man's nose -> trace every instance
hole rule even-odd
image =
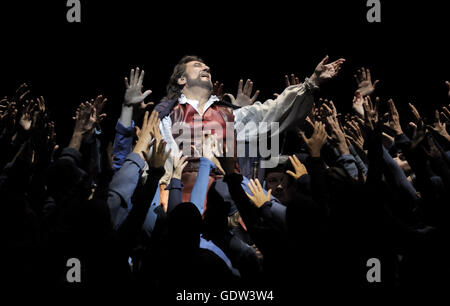
[[[208,72],[209,74],[210,72],[210,67],[206,65],[205,64],[203,70]]]

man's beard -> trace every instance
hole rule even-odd
[[[200,74],[198,77],[194,79],[189,79],[191,78],[187,77],[187,86],[190,87],[199,87],[207,89],[211,91],[212,91],[213,87],[213,85],[210,79],[209,79],[206,81],[201,79],[201,78]]]

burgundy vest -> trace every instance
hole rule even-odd
[[[176,128],[176,123],[184,123],[190,128],[190,141],[185,141],[184,144],[194,145],[198,148],[201,147],[202,136],[202,130],[210,130],[212,134],[216,134],[218,140],[223,140],[225,147],[226,143],[226,122],[234,123],[234,116],[232,108],[222,105],[213,104],[204,112],[202,117],[189,103],[181,104],[177,103],[173,108],[169,115],[172,121],[172,135],[180,149],[182,149],[183,139],[188,137],[183,137],[183,131]],[[188,165],[184,168],[181,180],[184,186],[182,196],[184,202],[189,201],[191,191],[195,182],[199,165],[199,158],[193,157],[188,158]],[[212,173],[208,183],[208,190],[215,179],[216,175]],[[191,156],[194,156],[194,152],[191,148]],[[197,125],[199,126],[194,126],[194,117]],[[216,129],[219,125],[221,129]],[[230,132],[234,133],[234,128]],[[205,210],[206,208],[206,198],[205,200]]]
[[[172,135],[180,149],[183,150],[183,145],[194,145],[200,153],[202,137],[202,133],[209,131],[217,137],[218,141],[223,141],[224,147],[226,144],[226,136],[227,132],[226,123],[228,122],[234,125],[234,116],[232,108],[222,105],[213,104],[204,112],[202,117],[189,103],[181,104],[177,103],[169,114],[172,122]],[[190,135],[184,135],[182,129],[178,129],[176,123],[183,123],[190,131]],[[195,161],[200,160],[193,157],[189,159],[191,166],[195,169]],[[229,129],[228,133],[233,133],[233,137],[229,139],[234,139],[234,128]],[[194,150],[190,148],[191,156],[194,156]],[[190,136],[190,142],[188,138]]]

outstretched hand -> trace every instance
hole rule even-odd
[[[306,174],[308,174],[306,167],[300,161],[295,154],[294,156],[289,156],[289,159],[293,167],[294,167],[295,173],[289,170],[288,170],[285,172],[296,180],[300,178],[302,176]]]
[[[136,104],[143,102],[146,97],[151,94],[152,90],[147,90],[142,94],[143,85],[144,71],[140,71],[138,66],[135,71],[133,68],[130,72],[130,76],[129,80],[125,76],[125,82],[126,90],[124,98],[124,104],[128,106]]]
[[[317,121],[313,123],[314,131],[311,137],[312,138],[307,138],[302,130],[299,132],[302,138],[306,145],[311,157],[320,157],[320,153],[323,146],[327,140],[328,136],[324,124],[318,121]]]
[[[174,154],[172,155],[173,167],[172,178],[181,179],[182,172],[188,162],[186,161],[187,157],[186,156],[182,156],[182,152],[178,152],[180,153]]]
[[[143,123],[141,128],[136,126],[136,133],[138,140],[135,146],[133,151],[141,156],[145,160],[149,159],[147,157],[153,138],[151,134],[152,129],[154,125],[158,118],[158,113],[154,110],[149,118],[148,110],[144,115]]]
[[[248,185],[249,188],[252,193],[252,195],[251,195],[246,192],[246,193],[248,197],[253,203],[256,207],[260,208],[264,203],[268,202],[271,198],[271,194],[272,190],[270,188],[267,193],[267,195],[264,191],[258,179],[254,179],[256,180],[251,179]]]
[[[85,102],[85,103],[80,104],[76,111],[75,117],[72,118],[75,120],[75,126],[74,131],[80,133],[84,135],[93,130],[94,124],[96,121],[96,110],[94,106],[90,103],[89,102]]]
[[[376,80],[376,81],[372,83],[370,70],[363,67],[360,70],[359,68],[354,76],[354,77],[357,83],[358,88],[357,91],[359,91],[362,96],[366,96],[372,94],[374,91],[376,86],[379,81],[380,80]]]
[[[325,81],[335,77],[338,73],[341,68],[342,65],[345,61],[345,59],[341,58],[331,63],[327,63],[329,58],[328,55],[316,66],[314,73],[311,75],[310,80],[312,83],[318,86]]]
[[[253,96],[251,96],[253,88],[253,83],[249,78],[246,82],[244,86],[242,78],[239,82],[237,96],[236,94],[236,98],[231,94],[227,93],[223,96],[228,96],[233,104],[241,107],[253,104],[256,100],[260,92],[261,91],[257,90],[256,91]]]

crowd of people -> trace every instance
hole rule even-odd
[[[446,283],[449,233],[450,151],[450,106],[443,95],[442,108],[436,110],[434,120],[424,120],[415,104],[400,108],[392,99],[381,99],[376,96],[377,81],[372,82],[370,69],[356,69],[352,113],[342,114],[332,100],[318,98],[317,91],[321,84],[338,74],[344,59],[328,63],[328,56],[320,62],[311,76],[302,82],[293,75],[286,77],[286,88],[273,99],[259,103],[251,81],[240,81],[237,96],[223,93],[223,84],[213,83],[209,67],[201,58],[186,55],[175,67],[167,88],[167,96],[159,103],[146,103],[150,90],[143,91],[144,70],[133,69],[125,80],[125,94],[113,141],[101,133],[107,99],[101,95],[78,106],[73,118],[72,136],[68,145],[57,144],[55,126],[43,96],[35,98],[25,84],[0,101],[0,129],[1,155],[0,195],[2,210],[2,276],[13,287],[83,290],[102,287],[111,290],[140,290],[155,299],[175,301],[176,294],[183,290],[272,290],[274,299],[279,301],[308,292],[333,288],[378,290],[401,288],[437,288]],[[276,168],[261,168],[262,156],[250,157],[227,154],[225,141],[231,137],[212,132],[189,136],[191,148],[180,148],[179,137],[173,126],[176,122],[190,123],[197,115],[206,131],[209,123],[279,122],[279,133],[283,143],[292,143],[296,152],[287,152],[281,147]],[[377,281],[369,281],[367,260],[374,258],[379,262],[381,274]],[[71,266],[67,264],[70,258],[78,259],[81,268],[78,281],[70,281]],[[249,143],[253,134],[241,140]]]

